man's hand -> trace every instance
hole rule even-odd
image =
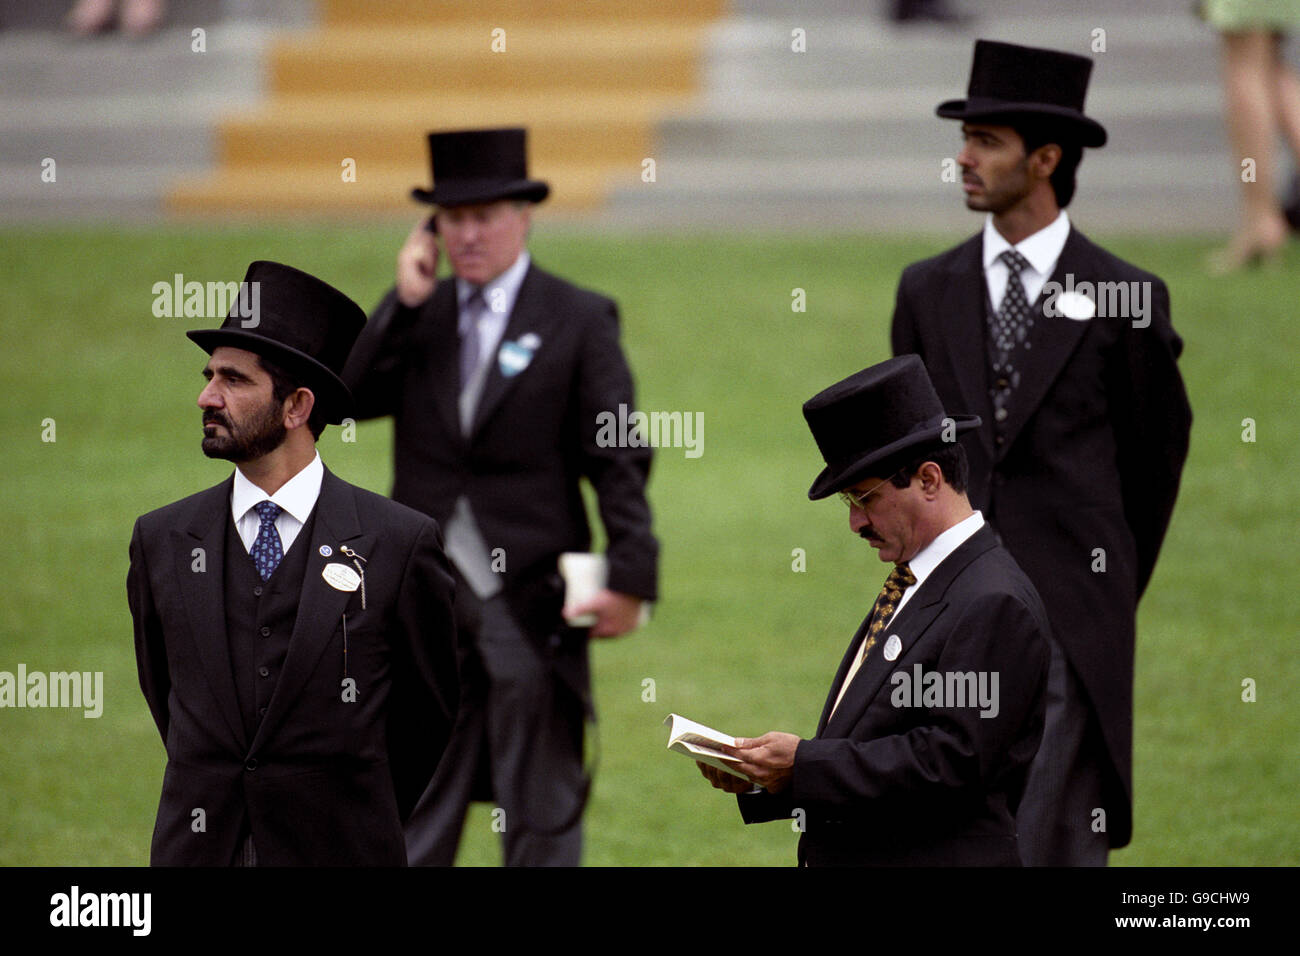
[[[736,738],[736,746],[732,748],[721,748],[742,760],[735,768],[770,792],[778,792],[789,785],[796,749],[801,740],[797,735],[778,732],[769,732],[758,738]]]
[[[599,638],[616,637],[636,629],[639,623],[642,602],[640,598],[603,588],[589,600],[563,609],[563,616],[567,619],[595,613],[597,619],[591,630],[591,636]]]
[[[696,761],[697,766],[705,777],[716,788],[729,793],[742,793],[750,791],[753,785],[747,781],[707,764]]]
[[[408,308],[417,308],[429,299],[435,289],[439,250],[436,234],[426,227],[430,220],[426,218],[418,222],[398,254],[396,274],[396,290],[399,301]]]

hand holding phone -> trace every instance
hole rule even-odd
[[[417,222],[397,256],[396,281],[397,295],[402,304],[410,308],[415,308],[423,304],[432,294],[436,286],[439,249],[437,234],[437,214]]]

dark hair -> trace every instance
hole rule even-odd
[[[1021,119],[1011,124],[1022,140],[1026,157],[1042,146],[1053,142],[1061,148],[1061,157],[1050,178],[1057,204],[1062,209],[1068,206],[1073,197],[1076,187],[1076,172],[1082,158],[1082,148],[1075,133],[1066,125],[1049,121]]]
[[[899,467],[889,479],[896,488],[906,488],[910,483],[912,478],[926,462],[934,462],[939,466],[945,482],[956,492],[965,492],[969,478],[969,463],[964,449],[960,443],[954,441],[931,446],[907,459],[899,462]]]
[[[259,354],[257,357],[260,367],[271,377],[272,393],[274,400],[281,403],[300,387],[310,387],[299,374],[292,373],[284,366]],[[314,440],[318,439],[327,424],[318,396],[307,423]]]

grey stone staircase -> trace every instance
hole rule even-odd
[[[64,32],[60,23],[71,3],[0,0],[0,216],[5,221],[157,218],[166,188],[175,177],[208,167],[213,159],[215,121],[220,112],[257,101],[264,86],[263,50],[272,30],[309,22],[314,6],[301,0],[171,0],[167,25],[151,37],[134,40],[112,33],[80,40]],[[193,29],[203,28],[205,52],[193,51]],[[50,158],[54,161],[52,183],[41,178]]]
[[[883,6],[840,0],[783,3],[776,0],[736,0],[732,17],[717,27],[711,40],[705,90],[696,108],[663,123],[655,152],[657,181],[617,190],[606,215],[613,221],[644,226],[685,225],[934,230],[973,229],[973,215],[964,208],[959,184],[941,180],[942,164],[960,148],[959,125],[933,115],[938,102],[964,96],[976,36],[1091,54],[1095,62],[1086,110],[1109,129],[1109,144],[1085,153],[1071,215],[1089,228],[1135,231],[1223,232],[1235,217],[1238,166],[1229,153],[1222,116],[1217,34],[1193,16],[1188,0],[1087,0],[1077,3],[1018,0],[964,3],[980,16],[962,27],[896,26],[883,17]],[[791,51],[793,29],[805,30],[806,52]],[[1105,52],[1092,52],[1093,30],[1105,30]]]

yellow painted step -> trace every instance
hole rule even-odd
[[[277,99],[267,106],[222,122],[218,132],[220,161],[233,165],[301,162],[350,156],[359,161],[376,160],[413,165],[428,164],[426,134],[429,130],[491,126],[520,125],[529,127],[529,154],[532,165],[547,165],[578,157],[588,161],[639,160],[651,153],[652,120],[663,114],[667,100],[647,105],[637,98],[605,95],[600,102],[585,99],[578,108],[571,104],[560,108],[552,101],[546,109],[534,110],[519,102],[495,108],[468,100],[451,110],[445,102],[430,110],[423,99],[408,100],[404,105],[376,104],[363,98],[289,97]]]
[[[415,217],[423,206],[409,197],[412,186],[428,186],[428,171],[395,166],[367,167],[358,165],[356,182],[343,182],[339,163],[320,162],[311,164],[249,166],[236,169],[222,169],[211,175],[177,181],[168,194],[167,211],[176,214],[234,214],[363,212],[368,213],[408,212]],[[530,170],[532,176],[548,181],[553,189],[545,206],[568,210],[587,210],[599,207],[612,185],[638,183],[639,166],[589,165]]]
[[[660,29],[635,30],[605,25],[574,27],[558,23],[527,23],[506,31],[503,51],[494,53],[491,32],[458,28],[410,31],[395,29],[333,30],[304,34],[275,42],[270,57],[272,90],[284,94],[323,92],[386,95],[421,94],[431,97],[475,91],[480,94],[541,88],[651,90],[685,93],[696,88],[703,41],[700,30],[677,24]]]
[[[318,0],[320,21],[326,25],[373,23],[379,22],[408,26],[432,22],[446,22],[470,16],[514,20],[552,18],[629,21],[648,18],[712,20],[726,13],[727,0],[472,0],[328,0]]]

